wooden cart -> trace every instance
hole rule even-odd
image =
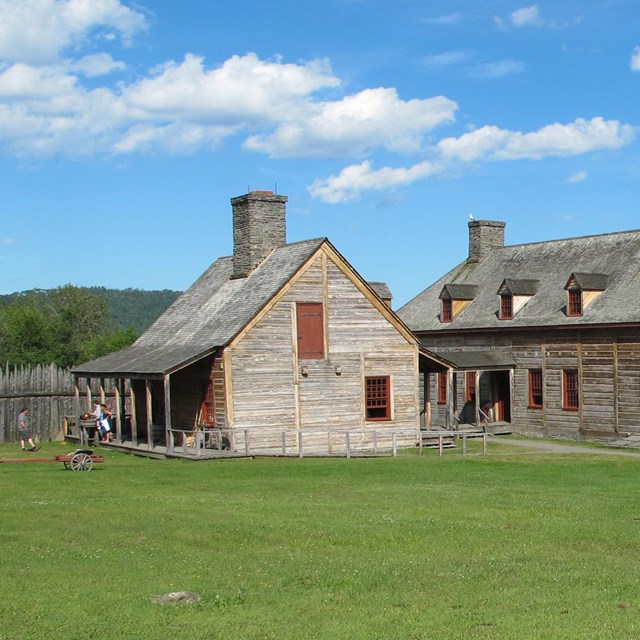
[[[76,471],[90,471],[95,463],[100,463],[104,462],[104,456],[94,454],[92,449],[79,449],[66,455],[60,455],[50,458],[43,458],[29,457],[14,459],[0,459],[0,463],[35,463],[58,462],[62,462],[66,469]]]

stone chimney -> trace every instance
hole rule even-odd
[[[506,224],[505,222],[488,220],[473,220],[468,223],[469,231],[469,251],[468,262],[481,262],[494,248],[499,248],[504,246],[504,231]]]
[[[274,194],[270,191],[253,191],[248,194],[231,199],[233,214],[234,253],[233,256],[234,278],[246,277],[263,261],[272,250],[286,244],[286,223],[285,218],[287,197]]]

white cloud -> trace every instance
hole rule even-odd
[[[12,238],[3,238],[1,242],[1,244],[5,246],[9,246],[13,245],[17,243],[17,240]]]
[[[481,79],[488,79],[499,78],[520,73],[525,70],[525,64],[516,60],[507,59],[499,61],[478,64],[471,68],[469,72],[470,76]]]
[[[405,186],[418,180],[437,175],[441,170],[441,166],[425,161],[406,168],[394,168],[386,167],[373,171],[371,161],[364,161],[363,163],[347,167],[341,171],[339,175],[316,181],[308,188],[310,195],[327,203],[334,204],[357,200],[360,196],[361,191],[372,190],[384,190],[400,186]]]
[[[88,77],[94,77],[107,74],[116,71],[120,71],[126,69],[126,64],[122,62],[114,60],[109,54],[103,53],[98,53],[85,56],[79,60],[68,64],[69,69],[80,73]]]
[[[587,179],[588,175],[586,171],[581,171],[567,178],[567,182],[571,184],[577,184],[583,182]]]
[[[318,157],[355,156],[368,153],[376,147],[403,153],[418,152],[421,148],[424,135],[436,127],[453,121],[457,107],[456,103],[442,96],[427,99],[401,100],[393,88],[368,89],[340,100],[310,106],[306,112],[285,116],[285,120],[273,134],[263,134],[250,137],[245,145],[248,149],[270,154],[275,157]]]
[[[421,65],[427,68],[434,69],[439,69],[468,62],[472,56],[472,52],[465,50],[452,50],[442,53],[427,56],[421,60]]]
[[[630,61],[630,67],[632,71],[636,72],[640,71],[640,46],[636,46],[633,50]]]
[[[171,62],[157,68],[154,75],[126,88],[122,95],[130,106],[150,115],[165,118],[181,118],[237,124],[244,121],[280,121],[285,113],[307,111],[306,98],[320,89],[337,87],[341,82],[333,76],[327,60],[315,60],[302,64],[285,64],[279,58],[269,62],[261,60],[254,54],[234,56],[215,69],[206,70],[203,58],[189,54],[181,64]]]
[[[482,161],[499,161],[525,159],[540,159],[545,157],[578,155],[603,149],[617,148],[633,141],[635,133],[632,127],[600,118],[589,120],[579,119],[567,125],[553,124],[530,133],[524,133],[504,130],[494,126],[485,126],[455,138],[444,138],[431,149],[432,160],[418,163],[406,168],[395,168],[385,167],[374,171],[370,161],[347,167],[337,175],[315,181],[309,187],[309,194],[328,203],[335,204],[358,199],[363,191],[387,189],[412,183],[419,180],[458,171],[460,163],[468,163]],[[578,182],[587,178],[586,172],[581,172],[570,178],[569,182]]]
[[[507,144],[500,150],[496,152],[496,156],[503,159],[519,159],[524,158],[537,159],[550,156],[571,156],[591,152],[596,150],[618,148],[630,143],[635,137],[634,128],[614,120],[606,121],[599,116],[590,120],[579,118],[572,123],[565,125],[557,123],[546,126],[537,131],[525,134],[517,132],[511,134]]]
[[[533,5],[533,6],[522,8],[515,11],[510,15],[510,20],[511,24],[517,27],[528,26],[538,26],[542,24],[539,9],[537,5]]]
[[[92,32],[98,29],[102,30],[105,37],[114,38],[116,33],[126,44],[138,32],[145,29],[147,25],[144,15],[125,6],[118,0],[0,0],[0,60],[47,64],[56,61],[60,53],[71,46],[77,46],[85,42]]]
[[[424,19],[423,22],[427,24],[438,25],[447,25],[458,24],[463,22],[464,18],[463,14],[459,13],[452,13],[454,14],[449,14],[438,16],[437,17]]]
[[[603,149],[615,149],[630,143],[636,138],[634,128],[614,120],[608,121],[599,117],[589,120],[578,118],[575,122],[564,125],[556,123],[528,133],[504,130],[494,127],[486,126],[456,138],[443,139],[437,146],[444,157],[450,160],[456,159],[468,162],[480,159],[491,160],[536,159],[552,156],[572,156]]]

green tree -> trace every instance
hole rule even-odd
[[[52,336],[51,327],[46,317],[33,300],[20,300],[11,304],[0,307],[0,362],[18,365],[33,365],[52,362],[55,358]]]
[[[82,288],[66,285],[50,292],[45,296],[18,297],[0,306],[0,364],[29,365],[54,363],[62,367],[68,367],[128,346],[137,338],[136,331],[132,328],[112,327],[109,317],[109,304],[107,300]]]

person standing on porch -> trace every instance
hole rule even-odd
[[[18,416],[18,431],[21,448],[23,451],[27,450],[31,452],[37,451],[40,447],[36,447],[33,441],[30,428],[29,409],[25,407],[20,412]],[[29,445],[30,449],[25,449],[25,443]]]

